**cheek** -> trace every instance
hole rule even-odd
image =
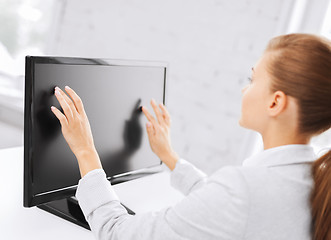
[[[261,101],[260,102],[259,97],[258,93],[255,93],[253,89],[248,88],[244,94],[242,98],[242,109],[241,107],[242,116],[243,120],[248,124],[250,124],[250,122],[254,122],[260,111],[259,112]]]
[[[242,112],[243,114],[249,112],[252,101],[251,93],[250,92],[248,88],[242,97]]]

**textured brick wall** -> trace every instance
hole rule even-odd
[[[166,0],[119,1],[101,0],[94,1],[80,0],[66,1],[60,19],[61,23],[57,30],[56,43],[51,54],[73,56],[152,60],[161,60],[169,62],[170,66],[168,97],[167,105],[172,117],[172,145],[179,154],[208,173],[212,173],[221,166],[241,163],[245,156],[249,155],[255,133],[239,126],[238,122],[241,110],[241,89],[246,85],[250,70],[261,54],[267,42],[271,37],[285,32],[293,0],[237,0],[233,1],[219,0]]]

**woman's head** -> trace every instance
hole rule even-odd
[[[243,90],[242,117],[240,121],[240,125],[264,133],[269,128],[276,126],[281,130],[281,126],[285,126],[288,130],[297,135],[312,137],[321,133],[331,128],[331,42],[325,38],[310,34],[290,34],[279,36],[271,39],[266,48],[263,55],[254,68],[251,84]],[[312,211],[314,226],[314,239],[331,239],[331,150],[320,158],[313,163],[312,172],[315,184],[311,197]]]
[[[242,118],[239,123],[245,127],[255,130],[263,134],[264,130],[269,128],[275,119],[279,124],[293,130],[297,135],[306,136],[313,136],[325,131],[331,127],[331,45],[329,40],[315,35],[307,34],[289,34],[279,36],[271,39],[266,48],[263,55],[254,67],[252,73],[252,83],[243,89],[242,110]]]
[[[266,67],[271,79],[270,91],[273,92],[280,90],[286,94],[295,98],[298,104],[298,132],[302,134],[310,134],[315,135],[323,132],[331,127],[331,45],[330,41],[324,38],[308,34],[290,34],[273,38],[269,43],[265,51],[270,56],[270,60]]]
[[[243,96],[242,99],[242,114],[239,123],[242,126],[256,131],[262,134],[265,140],[270,135],[274,135],[278,132],[285,132],[285,131],[291,135],[297,134],[298,111],[296,99],[289,95],[287,95],[280,89],[276,90],[272,90],[272,77],[268,70],[272,56],[269,52],[265,52],[252,69],[252,72],[249,85],[242,89]]]

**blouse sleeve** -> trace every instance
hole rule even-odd
[[[97,239],[104,240],[117,239],[126,240],[133,239],[137,240],[148,239],[156,239],[160,240],[171,239],[175,240],[184,239],[242,239],[247,219],[247,194],[246,190],[243,186],[242,177],[235,171],[224,171],[219,175],[222,179],[212,177],[205,183],[203,187],[196,188],[196,184],[188,184],[186,190],[189,194],[177,204],[158,211],[141,214],[129,215],[125,209],[121,204],[113,188],[107,179],[105,172],[101,169],[96,169],[85,175],[79,182],[76,194],[77,199],[86,219],[90,226],[93,233]]]
[[[179,159],[177,163],[170,176],[171,186],[183,193],[184,195],[188,195],[190,192],[203,186],[207,181],[207,175],[203,172],[195,167],[194,165],[183,159]]]

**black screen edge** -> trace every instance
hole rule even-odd
[[[31,114],[30,116],[31,111],[32,95],[31,93],[33,84],[33,75],[32,77],[34,71],[33,66],[32,59],[30,56],[26,56],[25,63],[25,82],[24,117],[24,180],[23,187],[24,185],[23,194],[23,203],[24,207],[28,207],[32,206],[31,199],[32,201],[32,173],[28,170],[32,171],[31,164],[31,157],[32,153],[31,152],[32,148],[31,143],[32,143],[31,138],[32,135],[30,133],[32,125],[31,122]]]

